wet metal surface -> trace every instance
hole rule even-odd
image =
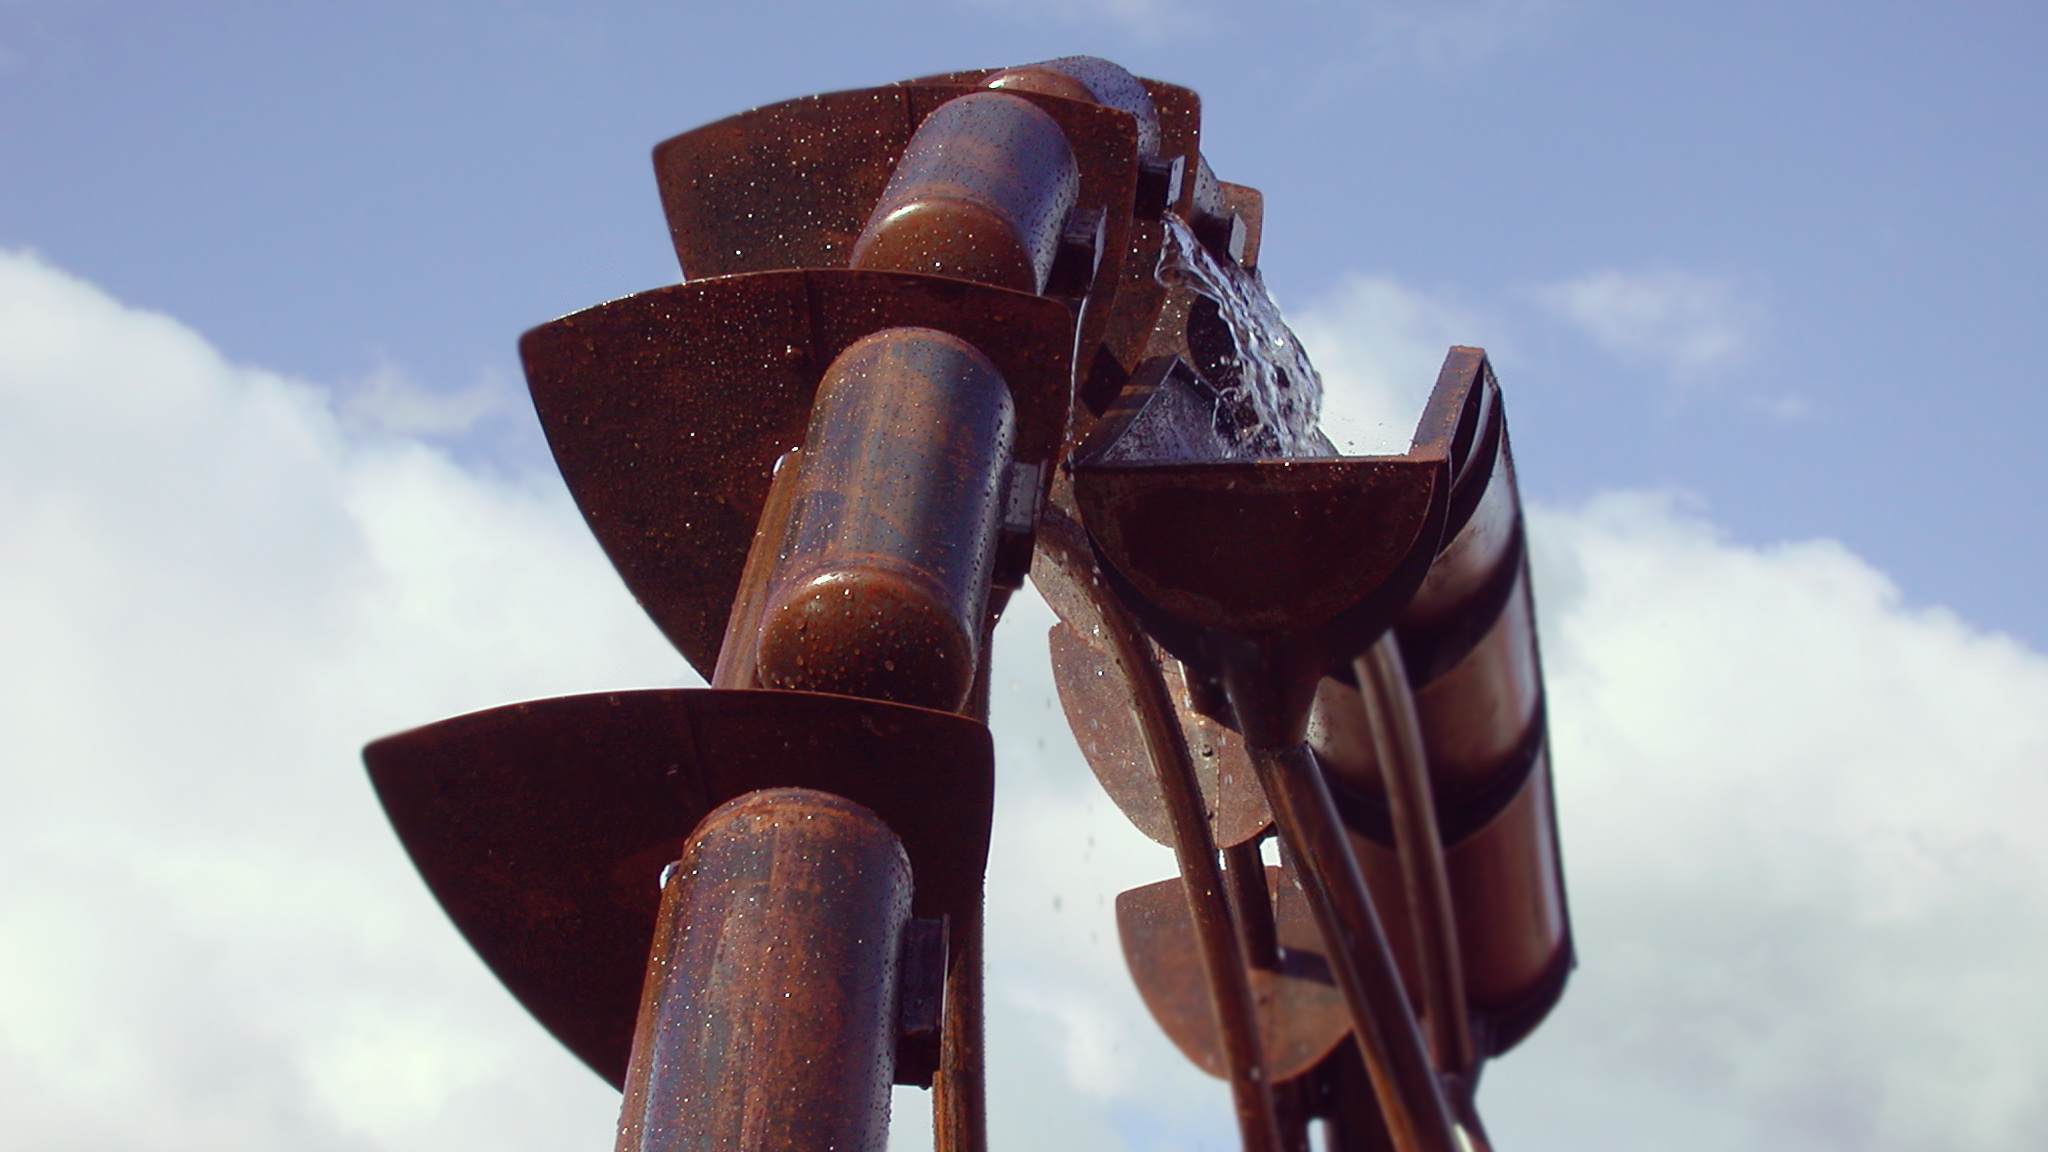
[[[1371,643],[1394,619],[1428,573],[1459,492],[1455,485],[1485,424],[1489,379],[1483,359],[1453,353],[1406,456],[1357,460],[1196,463],[1109,461],[1119,429],[1108,421],[1094,431],[1075,468],[1075,492],[1084,521],[1132,608],[1177,656],[1215,669],[1248,742],[1282,838],[1296,857],[1379,1102],[1398,1145],[1447,1152],[1456,1145],[1446,1098],[1427,1057],[1375,906],[1344,835],[1320,768],[1302,745],[1317,680]]]
[[[984,725],[950,714],[844,697],[760,691],[667,690],[610,693],[535,701],[462,716],[376,741],[364,753],[385,810],[423,877],[464,935],[506,986],[562,1042],[615,1085],[624,1075],[657,909],[657,879],[700,819],[719,804],[759,788],[797,785],[835,793],[875,811],[901,839],[916,875],[915,913],[977,922],[991,816],[993,751]]]
[[[1475,1070],[1475,1049],[1468,1020],[1464,975],[1430,778],[1430,764],[1397,639],[1388,633],[1353,663],[1359,694],[1371,728],[1402,874],[1418,980],[1406,984],[1418,994],[1425,1014],[1423,1022],[1437,1070],[1453,1077],[1469,1077]]]
[[[1257,1013],[1248,964],[1252,941],[1245,919],[1234,911],[1185,735],[1154,649],[1141,635],[1136,621],[1107,587],[1079,525],[1066,514],[1068,492],[1057,483],[1041,527],[1042,577],[1071,622],[1084,621],[1090,636],[1103,641],[1133,704],[1140,736],[1171,831],[1171,842],[1183,881],[1183,897],[1197,947],[1192,952],[1212,1002],[1222,1056],[1246,1152],[1279,1152],[1286,1142],[1257,1030]]]
[[[1201,152],[1199,98],[1088,56],[782,101],[679,135],[654,150],[663,205],[686,281],[542,324],[520,342],[537,412],[573,497],[631,592],[715,690],[632,692],[543,700],[459,717],[375,742],[364,754],[394,827],[448,913],[513,993],[572,1050],[617,1084],[631,1072],[620,1149],[884,1148],[890,1081],[931,1085],[938,1152],[984,1152],[981,883],[992,812],[988,645],[995,618],[1026,567],[1062,621],[1050,637],[1064,711],[1105,791],[1147,835],[1174,848],[1181,877],[1125,893],[1117,908],[1126,954],[1148,1006],[1191,1060],[1228,1081],[1248,1152],[1307,1152],[1309,1117],[1328,1119],[1330,1152],[1485,1152],[1472,1097],[1479,1061],[1519,1041],[1555,1004],[1572,964],[1521,515],[1499,389],[1479,348],[1452,348],[1407,454],[1340,459],[1315,426],[1316,379],[1258,280],[1265,202],[1256,189],[1221,181]],[[1285,870],[1259,860],[1267,830],[1280,833]]]
[[[1467,999],[1480,1051],[1490,1056],[1505,1052],[1530,1034],[1561,997],[1574,960],[1557,844],[1552,789],[1546,760],[1537,767],[1492,822],[1445,848],[1446,874],[1457,925]],[[1411,987],[1420,987],[1401,866],[1391,844],[1353,831],[1350,841],[1387,927],[1391,945]]]
[[[1256,271],[1241,263],[1247,237],[1241,220],[1234,215],[1204,217],[1220,223],[1221,234],[1205,237],[1173,216],[1167,219],[1167,235],[1157,275],[1172,291],[1186,296],[1184,359],[1196,372],[1213,400],[1215,430],[1229,458],[1313,457],[1337,455],[1318,427],[1322,390],[1320,378]]]
[[[1074,459],[1074,493],[1085,525],[1110,566],[1107,573],[1156,639],[1200,672],[1221,681],[1230,693],[1240,728],[1254,746],[1284,747],[1303,739],[1317,679],[1365,649],[1402,609],[1423,581],[1438,550],[1455,493],[1452,484],[1482,423],[1484,353],[1447,362],[1409,453],[1391,457],[1181,463],[1134,460],[1115,450],[1123,428],[1107,419],[1093,431]]]
[[[1449,871],[1451,896],[1467,979],[1467,998],[1486,1055],[1504,1052],[1537,1024],[1561,995],[1572,954],[1549,790],[1546,729],[1520,504],[1498,386],[1478,358],[1477,421],[1452,489],[1450,538],[1415,597],[1394,622],[1429,768],[1430,796]],[[1365,705],[1353,685],[1328,678],[1320,684],[1310,740],[1332,783],[1347,823],[1374,845],[1375,860],[1362,860],[1376,894],[1391,921],[1413,912],[1386,852],[1398,839]],[[1396,943],[1405,971],[1422,969],[1406,937]],[[1454,352],[1446,373],[1472,373],[1473,356]]]
[[[1253,756],[1284,844],[1298,863],[1301,882],[1349,1014],[1353,1034],[1370,1075],[1373,1091],[1397,1147],[1406,1152],[1459,1152],[1444,1086],[1430,1062],[1382,924],[1321,775],[1305,745],[1277,749],[1254,748]]]
[[[535,328],[520,343],[534,402],[560,470],[593,532],[639,602],[702,675],[711,673],[777,457],[802,443],[816,386],[826,366],[856,340],[886,328],[928,327],[962,337],[982,353],[1008,383],[1016,406],[1016,456],[1022,462],[1047,462],[1060,446],[1069,404],[1071,315],[1061,302],[943,278],[876,272],[793,271],[691,282],[627,297]]]
[[[1349,1020],[1309,907],[1294,880],[1280,869],[1263,868],[1277,934],[1277,964],[1252,967],[1251,973],[1268,1073],[1276,1081],[1291,1079],[1313,1069],[1349,1032]],[[1182,881],[1175,878],[1123,892],[1116,901],[1117,924],[1128,967],[1152,1016],[1187,1058],[1213,1077],[1226,1075],[1211,998],[1198,967],[1185,961],[1196,946]]]
[[[954,711],[963,706],[981,660],[980,644],[1016,427],[1009,389],[990,361],[963,340],[931,329],[898,328],[865,337],[835,359],[819,388],[790,500],[788,527],[781,540],[781,561],[769,579],[755,657],[760,681],[768,687],[825,691]]]
[[[1064,714],[1090,767],[1106,793],[1141,832],[1158,843],[1172,844],[1171,825],[1142,738],[1130,692],[1112,658],[1062,623],[1051,630],[1049,637],[1055,679]],[[1269,826],[1271,819],[1240,735],[1188,705],[1188,688],[1178,662],[1164,656],[1161,663],[1193,761],[1218,847],[1229,847],[1248,840]]]
[[[616,1152],[766,1152],[785,1148],[885,1152],[897,1025],[900,948],[911,904],[911,865],[895,835],[872,812],[838,796],[799,788],[752,792],[711,812],[690,836],[666,885],[637,1017],[631,1073],[626,1084]]]
[[[690,279],[776,269],[845,267],[915,130],[935,110],[979,88],[979,73],[956,76],[947,84],[917,83],[807,97],[746,112],[666,141],[655,150],[655,167],[679,260]],[[1102,213],[1104,236],[1097,278],[1099,302],[1086,311],[1079,343],[1085,364],[1114,322],[1109,350],[1127,366],[1136,362],[1162,295],[1151,275],[1163,234],[1156,222],[1137,227],[1132,219],[1138,179],[1139,125],[1129,113],[1060,95],[1010,88],[1056,122],[1078,166],[1077,207]],[[1112,295],[1120,300],[1113,314],[1108,305]]]
[[[1072,150],[1057,121],[1026,98],[997,92],[977,92],[946,102],[924,119],[912,137],[849,257],[851,267],[951,275],[1034,294],[1044,289],[1066,219],[1078,199],[1079,174]]]

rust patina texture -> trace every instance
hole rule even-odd
[[[1481,349],[1452,348],[1407,453],[1342,458],[1311,424],[1280,439],[1293,399],[1244,441],[1246,366],[1310,372],[1282,343],[1243,343],[1260,310],[1264,196],[1220,179],[1203,154],[1196,94],[1087,56],[784,100],[670,138],[654,150],[660,196],[684,280],[534,327],[519,344],[538,415],[578,509],[650,619],[713,687],[595,694],[507,705],[384,738],[364,752],[380,799],[424,879],[477,952],[536,1019],[624,1093],[621,1152],[883,1149],[892,1083],[930,1087],[940,1152],[983,1152],[982,889],[993,815],[993,745],[986,725],[994,623],[1027,573],[1061,620],[1049,637],[1063,709],[1100,784],[1144,834],[1173,848],[1179,875],[1122,894],[1116,915],[1127,961],[1147,1006],[1184,1055],[1229,1085],[1243,1146],[1256,1152],[1306,1152],[1310,1120],[1325,1119],[1330,1152],[1487,1150],[1473,1095],[1482,1062],[1519,1042],[1555,1005],[1572,964],[1526,548],[1500,389]]]

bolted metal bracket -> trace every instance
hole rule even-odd
[[[1240,214],[1233,212],[1219,213],[1198,213],[1191,229],[1201,244],[1219,261],[1230,264],[1240,264],[1244,261],[1249,235],[1247,225]]]
[[[912,918],[904,924],[898,960],[897,1042],[894,1083],[929,1088],[934,1080],[944,1022],[945,980],[949,953],[949,920],[942,918]]]
[[[998,533],[992,581],[996,586],[1013,590],[1021,586],[1030,566],[1035,539],[1035,529],[1045,490],[1046,466],[1043,462],[1015,462],[1011,467]]]
[[[1140,219],[1159,220],[1180,198],[1187,168],[1187,156],[1176,156],[1169,160],[1142,160],[1139,165],[1134,212]]]
[[[1077,208],[1066,219],[1046,282],[1044,295],[1077,301],[1086,296],[1092,287],[1100,266],[1106,229],[1106,215],[1101,208]]]

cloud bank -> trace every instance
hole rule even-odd
[[[1637,362],[1660,365],[1681,383],[1696,380],[1740,362],[1754,346],[1769,319],[1764,304],[1725,278],[1674,268],[1629,272],[1608,268],[1533,289],[1532,296],[1539,305],[1576,327],[1603,350]]]
[[[457,712],[535,695],[683,682],[687,672],[631,604],[553,480],[466,469],[391,421],[344,418],[331,391],[238,366],[172,319],[133,310],[27,255],[0,254],[0,760],[0,1145],[29,1150],[603,1148],[617,1098],[528,1022],[445,923],[384,825],[355,756],[365,738]],[[1737,545],[1668,497],[1619,494],[1532,514],[1568,876],[1583,965],[1553,1021],[1491,1072],[1482,1098],[1503,1148],[1988,1149],[2038,1146],[2048,1122],[2048,996],[2033,977],[2048,929],[2048,851],[2032,831],[2048,799],[2048,660],[1939,611],[1905,606],[1884,576],[1834,544]],[[995,694],[1001,787],[991,871],[990,1030],[996,1146],[1101,1149],[1233,1147],[1226,1093],[1180,1060],[1150,1024],[1123,974],[1109,907],[1117,891],[1169,875],[1171,855],[1136,836],[1089,780],[1056,709],[1043,651],[1046,609],[1026,597],[1005,625]],[[1425,297],[1373,281],[1325,307],[1331,386],[1384,424],[1400,416],[1384,380],[1429,380],[1451,333]],[[898,1146],[925,1146],[920,1093],[901,1091]]]

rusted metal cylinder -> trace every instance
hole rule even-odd
[[[1395,627],[1414,694],[1438,805],[1451,820],[1475,803],[1491,801],[1494,811],[1511,796],[1533,758],[1532,743],[1540,736],[1542,688],[1523,554],[1519,502],[1505,436],[1496,444],[1491,466],[1472,478],[1484,487]],[[1320,685],[1311,742],[1320,760],[1340,785],[1366,797],[1383,794],[1384,783],[1353,687],[1328,679]]]
[[[1417,595],[1395,625],[1423,744],[1461,959],[1466,1002],[1476,1019],[1482,1053],[1502,1052],[1540,1021],[1559,993],[1571,960],[1568,922],[1551,807],[1542,682],[1511,454],[1497,408],[1488,446],[1459,486],[1467,511]],[[1422,975],[1398,859],[1386,779],[1358,689],[1328,678],[1319,685],[1309,740],[1337,795],[1408,985],[1415,989]]]
[[[852,268],[929,273],[957,277],[1035,294],[1043,290],[1057,254],[1063,226],[1079,193],[1079,169],[1070,145],[1055,119],[1024,98],[991,91],[959,97],[931,112],[913,136],[851,254]]]
[[[1455,836],[1487,821],[1512,798],[1535,761],[1543,741],[1542,683],[1534,637],[1533,608],[1523,576],[1515,573],[1507,602],[1459,661],[1432,680],[1414,688],[1415,708],[1429,759],[1432,787],[1446,830]],[[1354,797],[1376,797],[1384,794],[1384,778],[1356,687],[1328,678],[1319,684],[1309,739],[1325,769]]]
[[[709,814],[685,844],[680,862],[666,883],[639,1016],[616,1149],[623,1152],[885,1152],[896,1038],[899,946],[910,909],[913,874],[896,835],[867,809],[838,796],[800,788],[750,792]]]
[[[1551,786],[1547,769],[1532,773],[1521,790],[1490,824],[1446,849],[1445,866],[1456,914],[1466,996],[1473,1012],[1487,1022],[1484,1047],[1494,1055],[1518,1041],[1539,1022],[1556,997],[1568,958],[1568,927],[1555,838]],[[1390,944],[1411,988],[1419,978],[1399,857],[1391,846],[1354,830],[1352,845],[1375,901],[1385,913]]]
[[[1139,158],[1156,158],[1160,144],[1160,129],[1157,108],[1144,84],[1123,67],[1099,57],[1073,56],[999,70],[982,79],[983,86],[997,91],[1026,91],[1101,104],[1131,114],[1136,122]]]
[[[755,665],[763,686],[861,696],[951,711],[961,709],[975,678],[999,524],[1016,430],[1009,387],[988,359],[964,340],[932,329],[889,329],[856,342],[831,363],[818,389],[777,566],[764,602]]]

